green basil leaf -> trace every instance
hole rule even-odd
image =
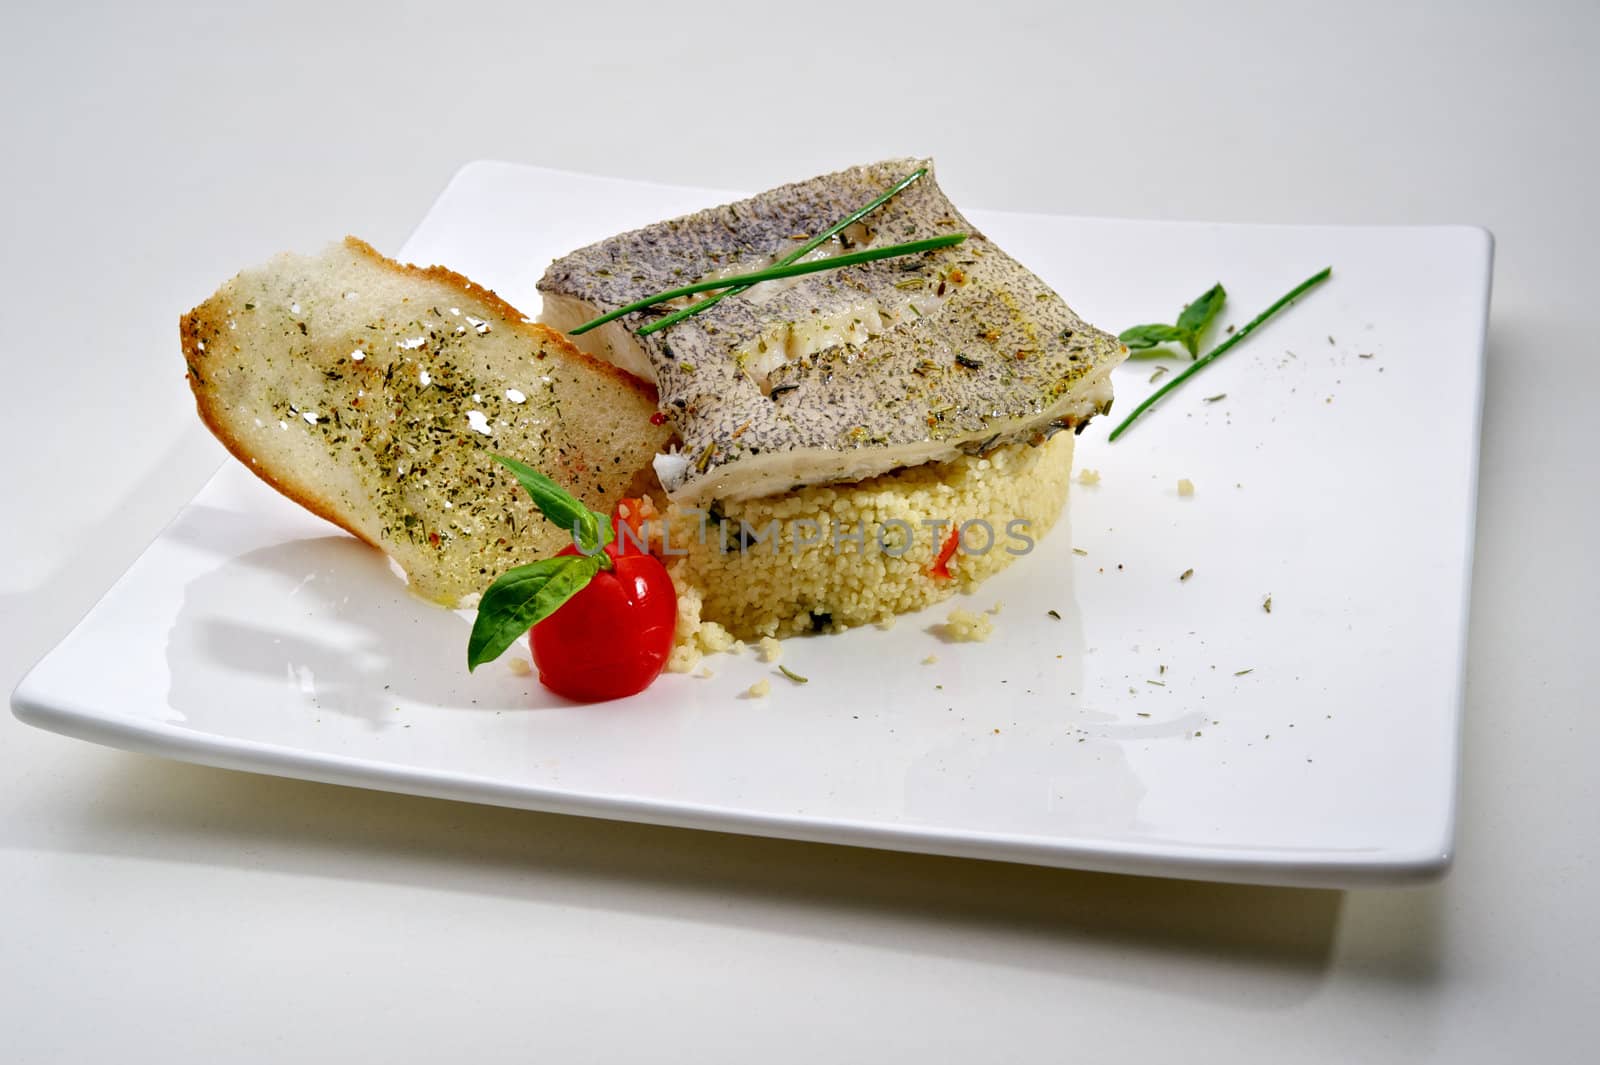
[[[1131,327],[1120,334],[1118,339],[1130,348],[1136,350],[1150,348],[1164,342],[1182,340],[1184,335],[1176,326],[1162,324],[1147,324]]]
[[[498,657],[535,624],[554,613],[593,578],[600,568],[600,556],[564,555],[516,567],[500,575],[484,593],[479,603],[468,646],[468,671]]]
[[[1186,307],[1176,322],[1182,341],[1192,357],[1198,356],[1198,346],[1205,333],[1220,311],[1226,299],[1226,292],[1219,282]]]
[[[510,471],[529,494],[537,507],[547,519],[572,533],[575,543],[587,550],[609,543],[613,538],[609,520],[590,510],[546,475],[514,459],[496,455],[493,459]]]

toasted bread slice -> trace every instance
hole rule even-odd
[[[504,569],[550,555],[570,541],[570,534],[547,523],[509,473],[491,460],[496,453],[514,457],[542,471],[602,514],[649,475],[651,460],[666,444],[671,429],[652,424],[657,399],[650,385],[576,350],[561,335],[528,319],[487,290],[441,267],[422,268],[395,263],[353,237],[315,256],[286,255],[241,274],[180,320],[182,344],[200,417],[230,452],[275,489],[389,555],[404,570],[415,593],[453,607],[482,590]]]

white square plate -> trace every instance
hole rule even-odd
[[[948,605],[878,628],[787,642],[785,662],[811,679],[795,686],[750,655],[710,659],[715,677],[667,676],[637,698],[593,707],[563,706],[502,661],[471,676],[463,668],[468,618],[412,600],[380,557],[273,494],[237,464],[226,465],[68,637],[23,680],[12,702],[23,721],[85,739],[217,766],[502,805],[804,839],[1145,874],[1306,885],[1400,882],[1441,874],[1450,858],[1491,240],[1481,229],[1216,225],[1102,220],[971,211],[973,222],[1058,289],[1085,318],[1112,330],[1169,316],[1219,278],[1230,290],[1224,322],[1238,325],[1324,264],[1335,276],[1109,445],[1107,418],[1078,439],[1078,464],[1100,471],[1099,485],[1075,485],[1066,516],[1035,552],[981,588],[970,607],[1004,602],[990,643],[943,645],[932,632]],[[532,315],[536,280],[552,257],[615,232],[725,200],[726,194],[479,162],[458,173],[400,255],[461,270]],[[1132,362],[1116,373],[1119,414],[1150,391],[1151,362]],[[761,676],[773,676],[770,698],[740,697]]]

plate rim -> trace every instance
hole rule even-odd
[[[558,814],[745,835],[1102,872],[1260,885],[1314,888],[1393,886],[1433,882],[1447,874],[1455,856],[1451,835],[1411,851],[1395,849],[1336,851],[1313,847],[1293,858],[1282,848],[1225,850],[1167,843],[1158,850],[1133,842],[1110,840],[1064,842],[1052,837],[754,812],[727,807],[588,793],[506,782],[465,773],[389,763],[183,729],[169,723],[95,711],[42,698],[32,690],[33,671],[11,694],[12,714],[23,723],[64,736],[127,751],[217,768],[425,797]]]

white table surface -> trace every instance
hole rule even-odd
[[[1256,221],[1486,224],[1497,233],[1457,865],[1431,888],[1335,893],[1144,880],[651,828],[446,803],[201,769],[98,748],[0,721],[0,1057],[7,1061],[460,1061],[1181,1060],[1188,1062],[1590,1060],[1600,1033],[1599,701],[1594,695],[1597,518],[1596,193],[1600,12],[1593,4],[1434,4],[1397,14],[1385,4],[1040,5],[827,4],[697,7],[321,3],[235,10],[226,5],[36,5],[7,15],[0,39],[5,383],[0,672],[8,687],[75,622],[224,457],[193,416],[176,344],[176,317],[242,265],[353,231],[392,252],[459,164],[481,156],[696,185],[753,188],[892,153],[931,153],[958,203],[1092,215]]]

